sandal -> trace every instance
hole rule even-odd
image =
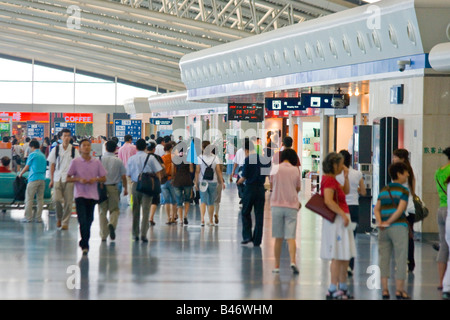
[[[384,300],[388,300],[390,299],[390,295],[388,290],[383,290],[382,295],[382,299]]]
[[[411,300],[411,297],[404,291],[396,291],[396,296],[397,300]]]
[[[347,300],[349,299],[345,292],[342,290],[338,290],[333,292],[329,291],[328,292],[326,296],[326,299],[329,300]]]

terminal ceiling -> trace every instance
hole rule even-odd
[[[300,1],[286,0],[113,0],[0,0],[0,54],[12,56],[109,76],[153,87],[161,92],[178,91],[186,89],[180,77],[179,60],[185,54],[316,18],[363,4],[358,0],[304,0]]]

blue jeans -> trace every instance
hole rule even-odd
[[[216,199],[217,188],[217,184],[216,182],[214,183],[209,182],[207,190],[205,192],[201,192],[200,190],[200,196],[201,202],[207,204],[205,205],[210,206],[214,205],[215,197]]]
[[[165,184],[161,185],[161,192],[164,199],[164,204],[175,204],[176,202],[176,197],[173,186],[172,187],[171,180],[168,180]]]
[[[181,208],[183,206],[183,202],[190,202],[191,196],[192,186],[183,186],[181,187],[173,187],[175,193],[177,205],[178,208]]]

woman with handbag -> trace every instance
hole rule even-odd
[[[332,211],[336,213],[336,217],[333,223],[323,218],[322,230],[321,253],[321,258],[327,260],[331,260],[330,270],[331,276],[331,281],[326,298],[328,300],[336,299],[341,300],[354,298],[348,293],[347,280],[347,270],[350,259],[356,256],[356,249],[350,216],[350,212],[347,204],[345,195],[349,192],[348,170],[344,165],[344,160],[343,155],[333,152],[326,156],[323,162],[323,173],[320,190],[326,206]],[[343,187],[336,179],[336,176],[342,172],[343,170],[345,182]]]
[[[416,182],[413,170],[409,160],[409,154],[408,150],[404,149],[398,149],[393,151],[393,155],[392,162],[394,163],[401,162],[405,163],[408,169],[408,173],[409,175],[408,180],[404,183],[404,187],[409,188],[409,194],[408,203],[407,207],[406,212],[408,223],[409,230],[408,253],[408,269],[411,273],[415,268],[414,249],[414,233],[413,228],[415,220],[415,209],[413,199],[415,195],[415,186]]]
[[[406,164],[402,162],[397,162],[390,165],[389,172],[392,182],[380,190],[374,210],[377,225],[379,229],[378,240],[379,263],[382,289],[382,299],[389,299],[388,281],[391,269],[390,265],[391,255],[394,254],[396,269],[395,279],[396,281],[396,296],[398,300],[411,299],[404,289],[406,274],[406,268],[408,249],[408,232],[409,228],[406,216],[406,211],[409,194],[409,190],[403,185],[407,182],[409,175],[409,170]]]
[[[439,208],[437,212],[437,219],[439,234],[439,249],[437,257],[437,261],[439,278],[439,284],[438,289],[441,290],[443,286],[443,278],[447,268],[447,263],[449,256],[449,247],[446,241],[446,228],[447,210],[448,208],[447,203],[448,199],[447,192],[447,185],[446,181],[450,176],[450,146],[443,151],[443,154],[447,156],[448,163],[441,167],[435,172],[435,176],[436,186],[439,197],[440,203]]]

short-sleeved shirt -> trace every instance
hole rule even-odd
[[[89,179],[106,176],[107,172],[98,158],[91,157],[88,161],[82,157],[78,157],[71,161],[71,163],[67,175],[89,180]],[[88,184],[84,184],[80,182],[74,182],[74,198],[83,198],[97,200],[99,199],[97,183]]]
[[[106,152],[103,155],[100,160],[101,160],[103,166],[107,172],[106,180],[105,185],[113,185],[117,184],[122,180],[122,176],[126,174],[126,169],[121,160],[115,156],[115,153]]]
[[[293,166],[289,163],[284,162],[280,164],[272,167],[270,178],[270,182],[272,183],[271,206],[278,207],[285,207],[295,209],[299,209],[299,204],[297,188],[300,188],[301,181],[300,180],[300,172],[297,166]]]
[[[384,221],[388,220],[395,212],[401,200],[408,202],[409,194],[409,190],[402,185],[397,183],[390,183],[389,185],[384,187],[380,192],[378,196],[378,200],[380,200],[381,206],[381,220]],[[405,213],[404,211],[401,216],[393,223],[390,225],[402,225],[406,227],[408,226],[408,224]],[[389,190],[391,195],[390,197]]]
[[[339,207],[346,213],[349,213],[349,209],[346,200],[346,196],[344,192],[341,187],[341,184],[334,178],[330,176],[324,175],[323,174],[322,178],[320,191],[322,196],[324,196],[324,190],[329,188],[334,190],[335,192],[333,200],[338,203]],[[336,197],[336,192],[337,194],[337,200]]]
[[[136,146],[131,143],[127,142],[126,142],[119,148],[118,155],[119,159],[122,160],[123,163],[126,168],[129,158],[137,153]]]
[[[148,173],[156,173],[162,170],[162,167],[155,156],[150,154],[145,168],[144,169],[144,165],[148,155],[145,151],[138,151],[136,154],[129,158],[127,165],[127,175],[130,176],[133,182],[137,182],[141,173],[141,172]]]
[[[163,161],[165,167],[166,173],[168,177],[168,180],[171,180],[172,178],[172,158],[171,154],[167,154],[167,153],[161,157]]]
[[[233,163],[239,164],[237,165],[239,166],[243,166],[245,161],[245,152],[243,148],[240,148],[236,153],[235,158],[234,156]]]
[[[65,151],[61,143],[59,146],[52,149],[49,154],[47,159],[50,164],[55,164],[55,169],[53,177],[54,181],[59,181],[66,182],[67,172],[70,166],[72,159],[72,148],[76,147],[72,146],[70,143]],[[74,158],[79,157],[79,152],[75,149],[74,152]],[[56,157],[56,150],[58,147],[58,157]]]
[[[45,176],[47,165],[47,161],[45,156],[40,150],[36,150],[29,154],[26,164],[27,165],[29,166],[30,173],[28,177],[28,182],[39,180],[45,180]]]
[[[437,191],[439,196],[440,202],[440,207],[446,207],[447,205],[447,194],[445,193],[446,187],[446,183],[445,183],[447,179],[450,175],[450,164],[442,168],[440,168],[436,171],[435,176]]]
[[[353,169],[351,166],[349,169],[348,177],[349,179],[350,192],[346,195],[346,199],[347,205],[359,205],[359,195],[358,191],[359,185],[360,182],[363,177],[361,172]],[[342,171],[342,173],[336,176],[336,180],[342,185],[344,185],[345,181],[344,174]]]
[[[265,182],[266,176],[269,175],[270,171],[268,172],[270,166],[270,162],[267,164],[262,161],[263,157],[255,153],[253,153],[246,157],[242,172],[242,177],[246,178],[245,185],[250,185],[263,186]]]
[[[200,155],[198,158],[198,162],[200,166],[199,182],[203,182],[203,176],[207,167],[208,166],[209,166],[213,169],[214,173],[213,180],[204,180],[212,183],[216,183],[217,181],[216,165],[220,165],[220,161],[218,157],[214,155]]]

